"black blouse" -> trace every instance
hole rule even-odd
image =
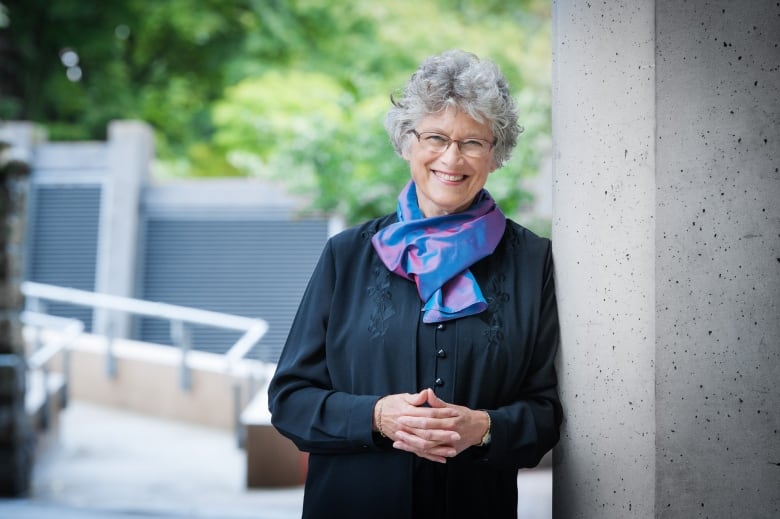
[[[497,251],[470,267],[489,303],[486,312],[440,324],[422,324],[421,305],[414,283],[388,272],[375,253],[369,239],[380,228],[396,221],[392,214],[340,233],[328,241],[305,293],[269,389],[269,402],[274,426],[310,455],[304,502],[304,517],[415,517],[424,510],[426,517],[516,517],[518,468],[535,466],[558,439],[562,412],[557,394],[554,361],[559,337],[550,243],[510,220]],[[398,451],[371,430],[374,404],[382,396],[395,393],[413,393],[431,386],[444,401],[490,412],[493,438],[489,448],[471,447],[440,468],[409,453]]]

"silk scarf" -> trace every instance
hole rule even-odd
[[[479,192],[471,206],[463,212],[441,216],[426,218],[419,208],[414,181],[410,181],[399,194],[397,209],[398,221],[378,231],[372,238],[373,247],[388,270],[415,283],[420,297],[423,302],[423,323],[441,322],[479,313],[487,309],[487,303],[478,284],[468,267],[495,251],[504,231],[507,220],[489,193],[484,188]]]

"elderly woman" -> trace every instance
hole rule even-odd
[[[397,211],[338,234],[328,241],[305,293],[268,392],[274,427],[310,454],[302,516],[330,518],[504,518],[517,516],[517,469],[535,466],[557,441],[562,417],[554,361],[559,336],[550,243],[505,217],[484,187],[488,176],[508,159],[519,134],[516,109],[505,79],[495,64],[459,50],[425,59],[387,113],[386,127],[397,153],[410,164],[411,180],[399,194]]]

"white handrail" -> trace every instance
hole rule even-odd
[[[185,322],[241,331],[245,332],[228,350],[224,356],[226,363],[225,372],[230,375],[234,374],[235,366],[252,348],[261,339],[268,329],[267,321],[259,318],[252,318],[176,305],[143,300],[27,281],[21,283],[21,291],[27,297],[97,308],[119,311],[137,315],[148,316],[167,319],[173,323],[181,323]],[[234,418],[239,445],[244,444],[240,421],[241,403],[240,387],[238,381],[234,381]],[[182,345],[182,385],[189,388],[189,369],[186,361],[188,346]],[[110,366],[113,359],[110,339],[107,354]],[[42,359],[51,352],[40,353]]]
[[[40,412],[40,423],[43,428],[47,428],[51,422],[51,397],[49,383],[49,372],[47,364],[54,356],[62,352],[62,375],[64,379],[64,384],[61,389],[61,405],[65,406],[69,398],[70,374],[70,365],[68,347],[83,333],[84,325],[79,319],[61,317],[30,311],[22,311],[19,319],[24,325],[39,328],[57,328],[61,331],[52,340],[48,340],[45,345],[36,349],[26,360],[27,367],[30,372],[39,372],[41,377],[37,380],[40,385],[40,391],[41,405],[40,409],[31,409],[31,411]]]
[[[262,319],[258,319],[170,304],[86,291],[58,286],[26,281],[21,284],[22,292],[27,296],[86,306],[117,310],[140,315],[166,318],[172,320],[180,320],[223,328],[239,330],[246,330],[261,322],[266,323]]]
[[[83,332],[84,326],[82,322],[78,319],[61,317],[29,311],[23,311],[21,314],[21,320],[23,324],[40,328],[47,328],[56,327],[61,328],[61,334],[53,340],[29,356],[27,360],[28,368],[33,370],[39,369],[47,363],[53,356],[66,347]]]
[[[21,284],[21,291],[28,297],[36,298],[98,308],[121,311],[139,315],[164,318],[174,321],[181,321],[246,332],[225,354],[229,366],[243,358],[268,330],[268,324],[264,319],[252,318],[188,307],[106,294],[85,291],[76,289],[27,281]]]

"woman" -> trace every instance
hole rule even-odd
[[[304,498],[303,517],[366,518],[494,518],[517,517],[517,469],[535,466],[558,439],[561,414],[554,363],[558,332],[550,243],[504,217],[484,187],[488,175],[507,161],[519,133],[516,109],[503,76],[494,64],[462,51],[452,51],[424,60],[386,116],[386,127],[397,153],[410,164],[411,180],[399,196],[397,214],[384,216],[338,234],[328,241],[305,293],[268,392],[273,425],[310,455]]]

